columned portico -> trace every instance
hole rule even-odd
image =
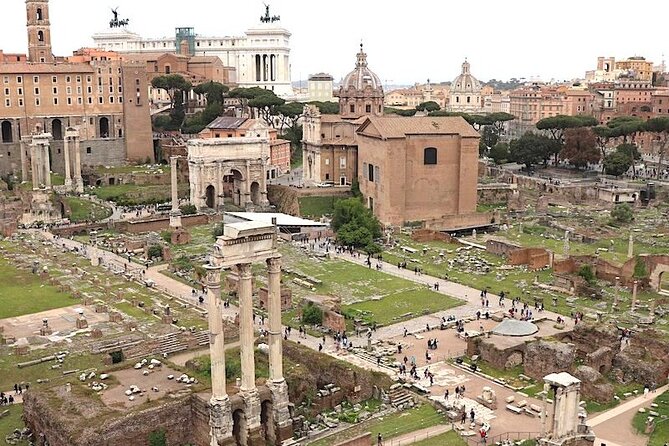
[[[80,144],[80,140],[79,131],[75,128],[69,127],[65,130],[64,141],[65,180],[65,185],[68,190],[73,190],[78,193],[84,193],[83,181],[81,173]]]
[[[276,226],[253,222],[226,224],[223,235],[217,238],[212,257],[212,265],[207,265],[210,291],[209,316],[212,335],[211,353],[212,371],[212,385],[216,382],[211,401],[212,446],[224,444],[213,437],[218,433],[221,441],[227,441],[227,433],[234,434],[235,440],[240,446],[254,446],[262,444],[278,444],[291,436],[292,422],[290,418],[287,386],[283,375],[282,358],[280,280],[280,255],[277,250],[277,235]],[[236,411],[233,417],[230,405],[224,405],[221,395],[225,394],[225,367],[220,314],[220,308],[214,308],[213,299],[220,305],[220,299],[212,297],[213,290],[220,291],[220,268],[232,268],[238,277],[237,288],[240,309],[239,315],[241,369],[241,380],[239,395],[243,402],[243,415]],[[261,413],[264,408],[256,385],[255,368],[255,341],[252,293],[252,263],[265,262],[268,268],[269,308],[269,360],[270,376],[266,383],[272,394],[270,421],[264,422],[270,426],[261,426]],[[218,426],[227,427],[230,419],[230,431]],[[220,333],[220,337],[214,338],[214,333]],[[228,411],[222,415],[221,410]]]
[[[51,135],[47,133],[39,133],[34,135],[33,134],[30,148],[31,152],[32,184],[33,190],[46,189],[51,189],[50,166],[49,151]]]

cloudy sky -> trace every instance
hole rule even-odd
[[[452,80],[459,72],[462,61],[467,57],[471,64],[472,73],[481,80],[538,77],[544,80],[581,78],[585,71],[594,68],[597,56],[614,56],[619,59],[638,54],[658,63],[669,48],[665,25],[669,4],[658,0],[654,8],[638,5],[619,7],[611,0],[506,0],[453,1],[441,0],[383,1],[371,0],[265,0],[270,3],[272,14],[281,14],[281,24],[291,32],[292,80],[305,79],[311,72],[330,72],[337,80],[353,68],[359,43],[363,39],[371,68],[388,84],[409,84],[415,82]],[[53,48],[56,55],[68,55],[77,48],[92,45],[91,34],[108,29],[111,7],[119,7],[120,18],[131,18],[129,29],[146,37],[173,36],[176,26],[194,26],[198,34],[211,36],[242,35],[246,29],[256,24],[265,9],[261,0],[50,0]],[[0,0],[0,48],[7,52],[26,52],[27,40],[25,32],[25,0]]]

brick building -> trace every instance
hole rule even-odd
[[[27,0],[28,58],[24,59],[19,55],[4,55],[0,62],[0,140],[2,155],[0,159],[0,173],[21,172],[20,140],[38,128],[52,135],[51,154],[52,171],[64,172],[63,137],[68,126],[78,128],[81,136],[81,160],[83,165],[120,165],[127,161],[142,161],[153,158],[153,146],[147,94],[147,76],[144,64],[122,60],[116,53],[96,54],[75,54],[71,60],[53,57],[51,46],[48,0]]]

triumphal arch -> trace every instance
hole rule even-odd
[[[190,194],[190,202],[200,211],[208,208],[217,210],[222,209],[225,202],[247,209],[262,209],[269,205],[267,198],[267,172],[270,162],[269,128],[261,122],[257,122],[243,137],[196,139],[188,141],[188,155]]]

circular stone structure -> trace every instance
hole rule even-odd
[[[528,336],[536,333],[539,329],[534,323],[527,321],[521,321],[513,319],[506,319],[492,329],[492,333],[501,336],[513,336],[517,337],[524,336]]]

